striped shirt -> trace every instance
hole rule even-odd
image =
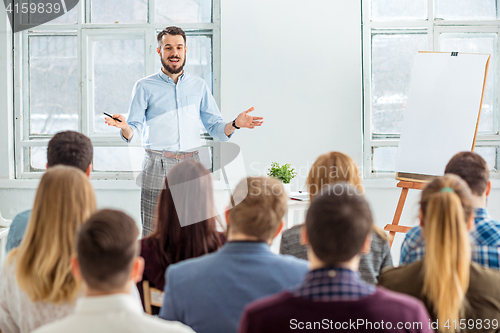
[[[470,231],[471,241],[471,259],[483,266],[500,270],[500,223],[492,219],[484,208],[475,208],[475,228]],[[425,252],[425,242],[422,236],[422,229],[419,227],[414,227],[407,233],[401,249],[400,264],[409,264],[423,259]]]
[[[357,300],[371,295],[375,293],[376,287],[369,283],[365,282],[360,278],[359,273],[345,268],[337,267],[326,267],[311,271],[306,275],[305,282],[292,291],[293,295],[297,297],[301,297],[315,301],[348,301]]]

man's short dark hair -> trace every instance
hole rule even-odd
[[[486,191],[486,188],[489,181],[489,169],[487,163],[481,156],[476,153],[466,151],[468,152],[461,152],[454,155],[445,168],[445,174],[454,174],[460,177],[467,183],[473,194],[480,196]]]
[[[373,226],[373,220],[370,208],[366,200],[362,194],[357,192],[355,187],[346,183],[337,183],[327,185],[322,188],[320,195],[315,197],[311,204],[306,216],[306,224],[308,239],[313,251],[318,258],[327,265],[334,265],[351,260],[354,257],[361,252],[364,243]]]
[[[86,223],[82,226],[78,236],[77,245],[77,255],[82,276],[88,286],[93,289],[108,292],[122,288],[128,281],[134,260],[137,256],[139,252],[139,245],[137,240],[139,233],[138,229],[133,219],[125,213],[115,210],[105,209],[99,211],[92,215]]]
[[[185,32],[180,28],[175,26],[171,26],[162,30],[157,36],[157,40],[159,45],[161,45],[162,41],[162,37],[166,35],[180,35],[182,36],[184,40],[184,44],[186,45],[186,36]]]
[[[80,133],[72,131],[58,132],[49,142],[47,152],[47,160],[48,168],[57,165],[64,165],[76,167],[85,172],[92,161],[93,153],[93,147],[89,138]]]

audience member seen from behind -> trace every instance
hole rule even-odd
[[[165,297],[160,313],[161,318],[183,322],[198,332],[215,333],[236,332],[244,306],[257,299],[292,287],[301,281],[308,270],[307,262],[293,257],[273,254],[270,249],[271,242],[279,233],[283,225],[283,218],[287,208],[287,196],[281,184],[276,180],[264,177],[250,177],[237,184],[230,201],[236,206],[226,212],[226,221],[228,225],[228,240],[219,251],[197,258],[188,260],[169,266],[166,273]]]
[[[310,244],[308,248],[308,256],[311,270],[300,285],[292,289],[257,301],[249,305],[244,311],[239,329],[239,333],[259,333],[292,332],[299,330],[316,331],[325,330],[337,330],[353,328],[361,332],[433,332],[428,326],[429,317],[423,303],[414,298],[382,289],[362,280],[357,272],[360,261],[360,253],[369,253],[373,221],[371,211],[364,197],[351,185],[344,183],[337,183],[325,186],[311,204],[306,217],[306,225],[303,231],[303,239]],[[400,323],[410,323],[411,328],[396,326]],[[347,323],[347,326],[335,326],[339,324]],[[354,323],[354,327],[348,323]]]
[[[143,259],[138,256],[139,246],[137,240],[139,232],[133,219],[122,212],[108,209],[97,212],[82,226],[77,239],[77,256],[71,260],[73,274],[77,280],[81,281],[85,296],[78,299],[75,312],[67,317],[44,326],[36,330],[37,333],[47,333],[68,332],[77,333],[90,332],[94,333],[123,332],[137,333],[142,332],[189,333],[193,332],[190,328],[179,323],[168,322],[145,314],[137,301],[130,293],[135,282],[141,278],[144,265]]]
[[[56,165],[64,165],[76,167],[84,172],[89,177],[91,170],[91,165],[93,153],[92,141],[83,134],[71,131],[58,132],[48,143],[47,156],[47,169]],[[31,209],[20,213],[15,216],[12,222],[7,239],[6,250],[8,252],[20,244],[24,235],[29,219],[31,213]]]
[[[82,224],[97,209],[93,189],[86,175],[76,167],[58,166],[48,169],[42,178],[36,193],[34,204],[25,236],[19,247],[12,250],[8,256],[4,268],[0,270],[0,330],[5,333],[10,332],[30,332],[40,326],[63,317],[73,312],[76,298],[79,293],[80,285],[71,274],[70,259],[74,251],[77,230]]]
[[[149,236],[141,240],[141,256],[145,261],[145,267],[142,279],[149,281],[150,286],[162,290],[165,284],[165,272],[168,266],[186,259],[198,257],[215,251],[220,248],[225,240],[224,235],[216,231],[216,215],[212,177],[206,168],[200,163],[194,160],[186,160],[172,168],[165,180],[165,187],[160,193],[157,207],[156,226],[154,232]],[[143,302],[144,304],[142,281],[137,284]],[[152,307],[153,314],[158,314],[160,308]]]
[[[418,298],[424,301],[434,322],[438,319],[440,331],[460,332],[471,332],[481,328],[481,332],[497,332],[500,319],[500,272],[482,266],[471,261],[470,240],[468,232],[473,226],[473,205],[469,188],[466,183],[457,176],[449,174],[435,179],[424,188],[420,203],[420,218],[426,245],[426,249],[423,260],[386,271],[382,274],[379,280],[380,285],[395,291],[402,292]],[[470,320],[480,324],[471,326],[461,324]]]
[[[356,188],[358,192],[363,193],[363,188],[357,166],[353,160],[348,156],[340,152],[331,152],[319,156],[313,165],[306,181],[306,186],[309,193],[311,203],[324,185],[339,182],[347,182]],[[372,237],[371,247],[369,252],[361,255],[359,270],[362,279],[367,282],[377,284],[377,278],[384,267],[392,267],[392,260],[390,252],[390,247],[385,233],[373,224],[371,233]],[[301,224],[284,231],[282,235],[280,249],[280,253],[293,255],[301,259],[307,260],[307,247],[300,242],[300,230],[305,225]]]
[[[489,169],[487,164],[481,156],[473,152],[459,152],[448,163],[445,170],[445,174],[455,174],[465,181],[471,190],[472,194],[472,204],[474,208],[474,228],[471,229],[470,234],[473,241],[471,245],[471,256],[472,260],[484,266],[500,270],[500,223],[492,219],[489,215],[486,209],[487,203],[487,198],[491,189],[491,183],[489,180]],[[425,249],[425,243],[422,233],[421,226],[413,227],[408,233],[402,245],[400,261],[401,264],[409,264],[420,260],[424,257]]]

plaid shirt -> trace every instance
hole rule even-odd
[[[475,228],[469,232],[472,240],[471,249],[471,259],[483,266],[500,270],[500,223],[492,219],[484,208],[475,208]],[[420,227],[414,227],[407,233],[401,249],[400,264],[409,264],[423,259],[425,252],[425,242],[422,236],[422,232]]]
[[[315,301],[344,301],[357,300],[373,294],[376,290],[375,286],[361,280],[359,273],[345,268],[335,267],[325,267],[310,272],[306,275],[305,282],[292,291],[295,296],[309,299]]]

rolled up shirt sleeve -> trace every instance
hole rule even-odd
[[[145,121],[145,117],[146,111],[148,107],[148,96],[147,92],[141,84],[139,80],[133,88],[131,101],[129,109],[129,114],[127,122],[133,131],[133,135],[131,139],[127,140],[120,131],[120,134],[123,140],[129,143],[137,142],[139,136],[142,134],[143,126]]]
[[[228,141],[231,137],[234,132],[228,136],[225,133],[225,126],[228,124],[223,119],[214,98],[213,97],[208,88],[205,82],[200,109],[200,117],[206,129],[211,136],[221,141]]]

